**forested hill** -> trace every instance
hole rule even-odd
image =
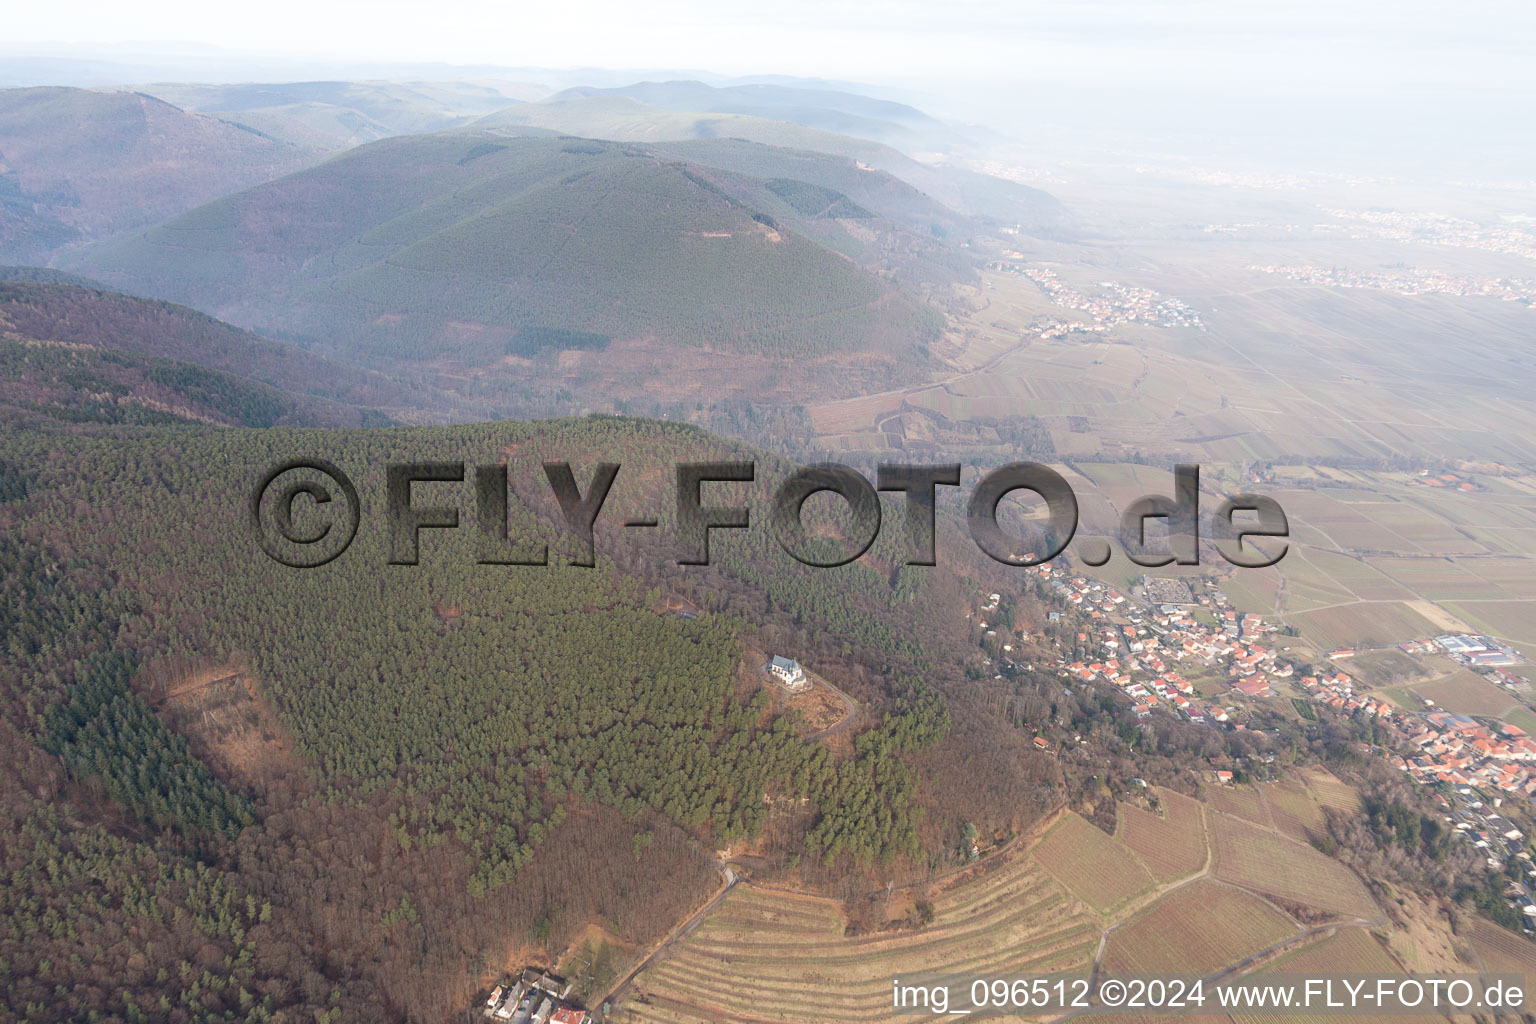
[[[572,139],[507,138],[479,130],[389,139],[351,151],[317,167],[218,201],[144,233],[111,242],[82,256],[77,268],[116,287],[182,301],[235,322],[306,334],[320,350],[374,366],[394,360],[450,368],[491,368],[550,349],[588,350],[631,339],[718,352],[809,358],[844,352],[911,355],[941,329],[941,316],[860,260],[865,249],[877,263],[886,244],[934,247],[933,238],[884,243],[906,231],[836,194],[808,197],[787,184],[775,188],[684,163],[637,146]],[[816,223],[842,237],[837,250],[795,229],[796,222]]]
[[[932,236],[954,247],[974,239],[981,227],[975,219],[958,213],[932,196],[897,177],[848,156],[805,149],[761,144],[738,138],[710,138],[648,144],[657,151],[697,165],[715,167],[758,178],[797,181],[835,191],[855,203],[897,223],[918,235]]]
[[[978,658],[962,611],[973,588],[952,570],[901,570],[888,546],[841,570],[807,570],[777,552],[765,530],[715,541],[716,566],[684,571],[660,540],[626,547],[625,516],[660,511],[664,535],[675,462],[752,454],[690,428],[609,417],[521,424],[327,431],[148,428],[110,436],[0,432],[0,750],[0,868],[10,876],[0,930],[5,1016],[50,1019],[82,1011],[134,1020],[181,1010],[188,1020],[273,1019],[278,1012],[337,1021],[441,1020],[508,959],[558,952],[591,921],[638,945],[653,940],[716,883],[708,851],[746,842],[783,868],[803,861],[828,877],[947,862],[961,818],[991,828],[1021,827],[1057,797],[1055,766],[1001,719],[971,713],[964,667]],[[419,566],[390,565],[381,499],[387,462],[449,459],[509,466],[509,546],[552,545],[551,567],[482,565],[470,486],[418,484],[416,502],[460,504],[461,529],[424,532]],[[277,461],[326,458],[357,481],[362,522],[351,548],[319,569],[290,570],[258,551],[247,516],[255,481]],[[867,708],[840,745],[816,742],[771,702],[759,668],[765,650],[794,654],[853,694]],[[568,567],[540,463],[570,457],[583,484],[598,458],[623,466],[600,525],[597,567]],[[772,486],[786,467],[761,460],[759,490]],[[685,599],[698,616],[668,614]]]
[[[279,141],[242,126],[187,111],[140,93],[60,88],[0,89],[0,262],[35,261],[65,245],[100,238],[158,222],[240,188],[271,179],[320,159],[318,152]]]
[[[1071,215],[1052,194],[1019,183],[954,167],[923,163],[885,144],[798,124],[781,112],[768,116],[655,106],[636,98],[616,92],[574,90],[548,100],[514,106],[479,119],[476,124],[496,128],[563,133],[652,144],[686,140],[735,139],[789,149],[835,155],[891,175],[959,213],[995,225],[1011,225],[1041,236],[1069,235],[1073,230]]]
[[[350,426],[387,424],[391,418],[380,409],[396,409],[405,401],[406,387],[386,377],[319,358],[295,346],[260,337],[185,307],[108,291],[77,278],[38,268],[0,267],[0,339],[5,353],[0,381],[0,404],[18,415],[33,412],[52,418],[85,422],[168,422],[178,419],[243,426],[298,425]]]

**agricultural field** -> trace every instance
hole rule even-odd
[[[1507,599],[1510,595],[1502,587],[1476,574],[1466,563],[1479,560],[1458,561],[1454,559],[1372,556],[1368,560],[1383,572],[1432,601],[1446,602]],[[1532,564],[1528,559],[1521,559],[1528,568]]]
[[[1483,558],[1467,564],[1469,569],[1492,586],[1504,590],[1513,600],[1529,602],[1536,598],[1536,579],[1531,570],[1532,560],[1528,557],[1515,557]],[[1522,538],[1522,542],[1532,545],[1526,551],[1536,549],[1536,538]]]
[[[1288,619],[1308,638],[1325,650],[1340,647],[1360,647],[1389,645],[1438,633],[1435,625],[1403,601],[1358,601],[1351,603],[1288,615]]]
[[[664,958],[638,975],[633,992],[610,1019],[622,1024],[748,1021],[876,1021],[889,1019],[891,977],[933,970],[976,972],[1086,971],[1091,965],[1100,935],[1097,925],[1075,907],[1075,902],[1029,856],[1017,856],[987,872],[978,872],[931,897],[935,920],[929,925],[847,936],[840,901],[747,887],[737,888]]]
[[[1413,475],[1290,466],[1277,468],[1274,495],[1291,518],[1291,551],[1277,567],[1235,573],[1221,584],[1238,609],[1281,616],[1318,649],[1382,646],[1447,631],[1479,631],[1536,647],[1536,563],[1527,555],[1536,543],[1536,512],[1527,495],[1440,494],[1422,486]],[[1164,490],[1156,471],[1128,464],[1084,463],[1073,483],[1085,500],[1085,529],[1098,516],[1111,515],[1139,492]],[[1385,651],[1378,672],[1368,678],[1376,687],[1401,683],[1416,673]],[[1090,573],[1121,587],[1135,579],[1136,568],[1112,562]],[[1203,480],[1208,490],[1220,479],[1222,465],[1208,463]],[[1283,486],[1294,478],[1303,488]]]
[[[1216,843],[1216,877],[1273,897],[1348,918],[1374,919],[1380,913],[1361,883],[1349,869],[1308,846],[1229,814],[1212,814]]]
[[[1339,779],[1326,769],[1320,766],[1313,766],[1302,770],[1299,774],[1307,787],[1323,807],[1330,807],[1350,813],[1359,813],[1362,807],[1358,791],[1352,786]]]
[[[1212,808],[1223,813],[1241,818],[1268,828],[1273,824],[1263,797],[1256,787],[1246,785],[1218,784],[1207,787],[1204,796]]]
[[[1251,813],[1264,809],[1280,832],[1172,792],[1160,791],[1164,815],[1121,804],[1114,838],[1076,815],[1065,815],[1030,852],[981,866],[932,894],[932,924],[894,923],[915,908],[916,894],[897,893],[886,908],[893,927],[849,936],[843,904],[833,899],[741,886],[644,974],[612,1019],[623,1024],[764,1024],[775,1021],[870,1021],[890,1019],[890,978],[935,970],[980,974],[1089,969],[1104,925],[1109,924],[1098,966],[1105,973],[1150,975],[1213,974],[1274,946],[1284,951],[1258,968],[1262,973],[1399,973],[1403,968],[1367,929],[1346,925],[1293,949],[1288,945],[1318,918],[1292,908],[1303,906],[1347,918],[1376,919],[1379,913],[1361,884],[1345,867],[1281,833],[1298,837],[1322,823],[1322,806],[1359,807],[1356,791],[1325,771],[1313,769],[1295,779],[1243,789],[1224,789]],[[1536,945],[1481,921],[1470,936],[1488,971],[1536,972]],[[1213,873],[1176,885],[1160,898],[1108,922],[1084,912],[1073,894],[1092,906],[1123,906],[1157,882],[1199,871],[1204,863],[1207,822],[1216,843]],[[1264,1024],[1259,1017],[1118,1016],[1076,1019],[1160,1022],[1203,1020],[1218,1024]],[[1102,881],[1106,874],[1148,872],[1143,880],[1115,889]]]
[[[1110,933],[1100,968],[1111,974],[1133,975],[1210,974],[1294,936],[1300,930],[1296,922],[1261,898],[1226,884],[1202,880],[1176,889]]]
[[[1264,965],[1258,973],[1282,973],[1316,976],[1332,974],[1397,975],[1404,973],[1404,969],[1366,929],[1343,928],[1300,949],[1286,954]],[[1235,1024],[1273,1024],[1276,1020],[1297,1021],[1307,1024],[1328,1024],[1341,1018],[1325,1014],[1276,1016],[1256,1014],[1238,1014],[1233,1017]],[[1536,954],[1536,946],[1495,926],[1479,920],[1476,926],[1497,934],[1488,938],[1502,948],[1520,943]],[[1368,1020],[1385,1024],[1414,1024],[1428,1019],[1422,1015],[1400,1014],[1372,1014]],[[1508,962],[1500,959],[1497,966],[1485,959],[1485,970],[1526,972],[1536,968],[1536,960],[1529,959],[1520,967],[1516,956]],[[1457,963],[1444,968],[1464,972],[1469,968]]]
[[[1353,658],[1335,663],[1338,668],[1373,689],[1399,685],[1423,678],[1426,674],[1427,665],[1394,648],[1362,652]],[[1454,662],[1444,659],[1445,664],[1454,666]],[[1432,670],[1428,674],[1441,674]],[[1438,663],[1443,659],[1434,659]]]
[[[1287,1024],[1337,1024],[1342,1019],[1338,1014],[1331,1015],[1326,1013],[1312,1014],[1303,1014],[1292,1012],[1281,1016],[1272,1013],[1268,1015],[1253,1013],[1233,1015],[1230,1019],[1236,1024],[1275,1024],[1279,1022]],[[1393,1014],[1374,1013],[1360,1019],[1368,1020],[1373,1024],[1423,1024],[1428,1020],[1444,1019],[1420,1014]]]
[[[1503,717],[1505,721],[1522,729],[1530,735],[1536,735],[1536,712],[1522,706]]]
[[[1031,852],[1031,857],[1071,892],[1100,913],[1110,913],[1154,887],[1154,878],[1131,848],[1074,813],[1067,813],[1045,835]]]
[[[1220,583],[1235,606],[1297,627],[1301,640],[1321,653],[1336,647],[1372,648],[1449,631],[1482,631],[1536,647],[1536,561],[1522,555],[1536,544],[1536,512],[1524,507],[1470,504],[1472,496],[1436,496],[1404,475],[1307,467],[1311,483],[1335,480],[1336,487],[1273,490],[1291,522],[1290,551],[1279,566],[1235,572]],[[1168,491],[1168,472],[1136,464],[1086,461],[1056,466],[1079,496],[1082,536],[1112,536],[1121,510],[1138,495]],[[947,416],[1002,415],[1009,398],[981,399],[974,392],[1000,388],[1035,402],[1050,391],[1049,376],[1079,365],[1086,347],[1052,362],[1044,378],[1001,385],[967,379],[907,396],[908,400]],[[1103,407],[1089,399],[1103,387],[1078,388],[1078,405],[1062,405],[1059,417],[1040,409],[1061,458],[1092,449],[1100,434],[1060,428],[1095,418],[1083,410]],[[1397,685],[1419,675],[1411,661],[1384,650],[1366,675],[1372,686]],[[1087,575],[1122,589],[1130,586],[1144,571],[1124,558],[1112,558],[1105,566],[1081,568]],[[1235,485],[1225,481],[1231,466],[1211,460],[1202,464],[1203,503]],[[1518,540],[1514,547],[1486,539],[1485,519]],[[1206,576],[1211,568],[1170,566],[1158,571],[1171,575]],[[1094,350],[1103,358],[1120,358],[1115,348]],[[1462,529],[1474,529],[1477,541],[1462,535]]]
[[[1400,973],[1403,969],[1370,933],[1363,928],[1346,927],[1265,964],[1260,971],[1319,975],[1331,973]]]
[[[1300,842],[1308,842],[1326,833],[1326,821],[1322,808],[1313,794],[1303,782],[1288,779],[1281,782],[1264,784],[1259,787],[1269,811],[1274,827],[1287,836]]]
[[[1370,933],[1360,928],[1341,928],[1336,932],[1265,964],[1257,973],[1284,973],[1317,977],[1333,974],[1373,974],[1400,975],[1404,970]],[[1325,1014],[1276,1016],[1257,1014],[1237,1014],[1232,1017],[1236,1024],[1273,1024],[1277,1021],[1298,1021],[1307,1024],[1331,1024],[1341,1018]],[[1420,1024],[1429,1018],[1422,1015],[1394,1014],[1373,1014],[1365,1019],[1375,1024]]]
[[[1168,469],[1121,463],[1081,463],[1080,467],[1115,510],[1122,510],[1141,497],[1147,495],[1171,495],[1173,488],[1173,475]],[[1212,469],[1203,474],[1202,483],[1208,483]]]
[[[1364,561],[1330,550],[1319,548],[1303,548],[1298,553],[1302,559],[1331,581],[1361,600],[1411,600],[1414,596],[1411,592]],[[1294,565],[1286,565],[1286,569],[1293,569]]]
[[[1412,686],[1408,688],[1416,697],[1432,700],[1441,707],[1453,713],[1495,718],[1501,718],[1522,704],[1514,694],[1467,669],[1460,669],[1448,677]]]
[[[1277,566],[1263,569],[1245,569],[1222,581],[1221,588],[1235,607],[1244,611],[1266,614],[1272,613],[1277,602],[1282,575]]]
[[[1536,977],[1536,944],[1479,917],[1473,923],[1471,933],[1471,943],[1481,960],[1485,970],[1491,972],[1520,973]]]
[[[1198,801],[1170,790],[1159,790],[1157,794],[1163,808],[1160,815],[1136,806],[1123,803],[1118,806],[1115,837],[1136,853],[1158,883],[1169,882],[1200,871],[1207,861],[1209,847],[1202,807]]]
[[[1449,608],[1476,628],[1493,636],[1529,643],[1536,642],[1536,601],[1527,600],[1511,601],[1468,601],[1449,604]],[[1536,565],[1526,562],[1526,570],[1536,577]]]

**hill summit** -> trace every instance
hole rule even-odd
[[[848,351],[910,352],[936,334],[941,319],[907,292],[854,258],[861,238],[901,230],[835,191],[695,165],[644,146],[571,138],[513,138],[476,131],[396,138],[358,148],[327,163],[214,202],[146,232],[107,243],[85,255],[80,267],[112,285],[184,302],[240,324],[277,328],[371,366],[396,359],[481,367],[554,349],[592,350],[622,339],[649,339],[668,345],[752,355],[811,358]],[[793,229],[796,222],[859,225],[840,252]]]

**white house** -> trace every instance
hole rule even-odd
[[[810,681],[797,661],[779,656],[773,656],[770,663],[770,671],[791,691],[802,691],[810,688]]]

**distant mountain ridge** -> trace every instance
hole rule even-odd
[[[882,275],[860,267],[858,249],[874,244],[940,250],[936,240],[909,235],[837,194],[810,207],[804,190],[683,162],[662,150],[594,140],[502,137],[492,133],[464,131],[394,138],[356,149],[306,171],[214,202],[157,228],[95,248],[71,265],[110,284],[173,298],[239,321],[310,336],[329,353],[372,366],[397,361],[485,367],[524,354],[515,339],[524,331],[580,332],[610,339],[644,338],[726,352],[802,357],[863,350],[908,353],[939,329],[940,318]],[[797,230],[801,226],[825,239],[819,244]],[[840,232],[842,250],[825,244]]]
[[[33,262],[67,245],[98,239],[161,221],[233,191],[278,177],[318,160],[319,154],[212,117],[189,113],[146,94],[60,88],[0,90],[0,260]]]
[[[932,145],[949,136],[949,130],[942,122],[908,105],[839,90],[759,83],[715,87],[698,81],[648,81],[615,88],[578,87],[562,91],[549,99],[558,101],[586,97],[624,95],[654,107],[671,111],[738,114],[790,122],[817,129],[892,144]]]
[[[310,81],[306,82],[213,84],[166,83],[143,86],[143,91],[187,110],[214,115],[300,146],[334,151],[397,135],[443,130],[544,93],[536,87],[503,83],[500,88],[471,82]]]
[[[772,117],[740,113],[674,110],[652,105],[621,91],[573,90],[548,100],[518,105],[476,120],[475,126],[526,131],[549,131],[586,137],[654,144],[699,140],[735,139],[783,148],[836,155],[896,177],[954,211],[995,225],[1014,226],[1032,234],[1053,235],[1071,232],[1070,218],[1060,202],[1048,192],[971,171],[920,162],[885,144],[783,120],[782,111]]]

